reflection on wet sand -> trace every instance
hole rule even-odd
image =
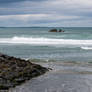
[[[47,67],[49,67],[53,69],[53,70],[47,73],[46,74],[39,77],[33,79],[28,82],[27,82],[21,86],[17,86],[16,88],[10,90],[10,92],[92,92],[92,66],[91,62],[58,62],[42,63],[41,61],[41,64]]]

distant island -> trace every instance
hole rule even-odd
[[[51,32],[64,32],[64,30],[60,29],[59,30],[55,29],[52,29],[48,31]]]

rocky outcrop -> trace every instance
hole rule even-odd
[[[48,32],[65,32],[61,29],[57,30],[58,29],[52,29]]]
[[[52,29],[48,32],[58,32],[58,30],[56,29]]]
[[[0,90],[7,90],[12,87],[16,87],[15,86],[20,84],[26,81],[27,80],[28,80],[32,78],[40,75],[46,73],[44,72],[48,71],[48,69],[37,64],[32,63],[27,60],[22,59],[13,57],[6,55],[0,53]]]

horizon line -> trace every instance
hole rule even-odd
[[[31,26],[26,27],[20,26],[21,27],[15,26],[17,27],[11,26],[13,27],[9,26],[10,27],[7,26],[3,27],[2,25],[0,28],[59,28],[59,26],[53,27],[52,25],[51,27],[45,26],[33,26],[29,27]],[[82,26],[75,26],[76,27],[84,27]],[[92,27],[90,26],[85,26],[88,27]],[[61,27],[64,28],[66,27]],[[73,26],[73,27],[74,27],[74,26]]]

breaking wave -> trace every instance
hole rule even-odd
[[[81,47],[81,49],[88,50],[92,50],[92,47]]]
[[[61,46],[65,45],[69,45],[82,46],[90,46],[91,45],[92,47],[92,40],[82,40],[68,39],[60,39],[46,38],[41,38],[27,37],[19,37],[15,36],[11,38],[0,38],[0,43],[5,44],[23,44],[36,45],[61,45]],[[84,49],[89,49],[86,47],[81,47]]]

